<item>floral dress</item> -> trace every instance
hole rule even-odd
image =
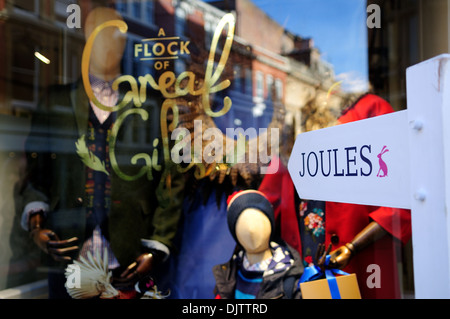
[[[299,206],[299,212],[300,232],[303,256],[302,255],[304,267],[311,266],[315,261],[315,256],[317,249],[319,243],[325,243],[325,202],[321,201],[307,200],[301,200]]]

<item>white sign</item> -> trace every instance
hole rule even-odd
[[[299,134],[295,142],[288,165],[289,171],[300,198],[328,201],[403,208],[410,208],[410,169],[408,127],[408,118],[407,111],[400,111],[385,115],[328,128]]]
[[[409,137],[410,145],[411,198],[414,274],[415,297],[419,299],[424,298],[450,298],[450,217],[449,213],[450,203],[450,54],[445,54],[423,62],[407,69],[407,102],[409,122],[414,129],[410,129]]]
[[[419,299],[424,298],[450,298],[450,217],[449,213],[450,201],[450,54],[444,54],[411,67],[407,68],[407,92],[408,110],[321,130],[301,134],[297,137],[288,166],[291,177],[301,198],[411,209],[412,223],[415,297]]]

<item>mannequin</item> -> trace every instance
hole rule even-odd
[[[328,266],[332,268],[342,269],[346,267],[354,256],[365,248],[379,239],[385,236],[388,232],[381,227],[377,222],[371,222],[359,233],[350,242],[345,244],[334,250],[330,254],[330,251],[324,253],[325,248],[325,244],[320,244],[316,255],[323,257],[329,253],[330,255],[330,262]],[[318,261],[318,266],[324,268],[325,258],[319,258]]]
[[[243,210],[236,223],[236,235],[239,242],[242,246],[251,265],[259,263],[272,257],[272,253],[269,247],[269,241],[271,233],[271,227],[270,222],[266,216],[258,210],[254,208],[248,208]]]
[[[273,233],[275,221],[272,206],[263,193],[253,190],[245,190],[230,196],[227,209],[227,220],[230,231],[237,244],[235,253],[228,263],[214,266],[213,271],[216,281],[216,298],[233,299],[257,299],[280,298],[300,298],[300,293],[296,284],[303,271],[298,254],[295,250],[281,240],[274,240]]]
[[[118,112],[98,109],[87,96],[85,86],[79,81],[69,85],[49,89],[49,98],[43,100],[39,107],[41,111],[34,116],[30,135],[26,144],[30,172],[27,186],[22,192],[24,203],[21,227],[30,232],[30,236],[40,249],[49,255],[48,262],[56,270],[49,272],[49,298],[66,298],[64,283],[63,264],[94,250],[109,249],[109,269],[113,271],[113,284],[116,288],[127,289],[146,276],[169,256],[181,212],[184,184],[184,178],[176,172],[171,172],[171,196],[165,187],[165,180],[143,178],[135,181],[125,181],[116,174],[109,161],[109,144],[112,128]],[[107,27],[97,34],[90,57],[89,80],[94,96],[105,106],[114,108],[124,87],[113,90],[111,84],[121,73],[121,62],[127,39],[117,28]],[[107,174],[85,164],[75,150],[77,140],[56,138],[62,126],[68,136],[86,137],[87,149],[105,163]],[[119,14],[111,8],[97,7],[87,15],[84,31],[87,39],[96,27],[109,20],[123,20]],[[33,130],[44,130],[50,138],[43,140],[42,134],[34,138]],[[152,110],[152,103],[143,103],[142,108]],[[60,167],[70,167],[63,177]],[[136,124],[132,123],[123,127],[132,130]],[[45,145],[46,149],[35,149],[35,145]],[[55,106],[64,108],[66,112],[58,112]],[[49,150],[56,150],[51,158]],[[74,150],[66,153],[57,150]],[[129,170],[140,168],[136,165]],[[36,152],[37,156],[28,156]]]
[[[363,229],[349,242],[336,249],[331,252],[330,267],[342,269],[350,262],[351,258],[368,246],[385,236],[388,232],[381,227],[376,221],[372,221]],[[367,94],[360,97],[354,104],[344,111],[342,116],[337,121],[337,125],[347,123],[381,114],[389,113],[393,111],[390,105],[383,100],[373,95],[367,95]]]
[[[323,258],[316,258],[318,267],[324,267],[325,260],[324,255],[330,255],[328,267],[341,269],[346,272],[357,274],[362,299],[388,299],[401,297],[400,281],[398,275],[397,251],[411,239],[411,215],[409,210],[394,208],[331,202],[307,201],[301,201],[300,206],[301,225],[304,229],[302,241],[302,253],[305,263],[310,263],[314,255]],[[387,101],[373,94],[364,94],[339,117],[338,124],[343,124],[393,112],[393,109]],[[381,270],[381,286],[373,289],[366,284],[371,272],[367,271],[368,265],[377,264]],[[311,233],[305,226],[312,226],[308,221],[310,215],[324,219],[320,227],[313,228],[320,236]],[[313,240],[323,243],[318,246]],[[315,254],[313,246],[318,247]]]
[[[90,73],[97,78],[106,81],[111,81],[120,75],[120,64],[125,47],[126,41],[126,37],[118,37],[114,35],[118,33],[114,28],[107,28],[97,37],[92,52],[90,67]],[[71,257],[67,255],[79,248],[76,244],[78,240],[77,236],[66,240],[60,240],[57,234],[51,230],[42,228],[46,209],[32,211],[29,218],[30,234],[37,246],[47,253],[56,261],[70,261]],[[86,40],[97,26],[106,21],[116,19],[122,19],[115,10],[106,8],[97,8],[90,13],[87,17],[84,30]],[[103,123],[108,116],[110,112],[101,110],[91,103],[91,105],[100,123]],[[110,40],[114,37],[114,41]]]

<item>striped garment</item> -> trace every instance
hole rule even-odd
[[[238,259],[238,267],[235,292],[235,299],[256,299],[260,290],[262,282],[271,275],[288,269],[292,266],[294,262],[288,250],[285,249],[275,242],[270,242],[270,248],[272,252],[271,257],[256,264],[251,265],[242,250],[237,257]]]
[[[237,276],[235,292],[235,299],[255,299],[260,289],[260,286],[263,280],[263,271],[248,271],[243,267],[237,271]]]

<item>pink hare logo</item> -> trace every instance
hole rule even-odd
[[[390,150],[385,147],[384,145],[381,151],[377,156],[379,159],[379,166],[380,166],[379,170],[377,174],[377,177],[387,177],[388,175],[388,169],[387,165],[383,159],[382,160],[382,155]],[[382,176],[381,174],[382,172]]]

